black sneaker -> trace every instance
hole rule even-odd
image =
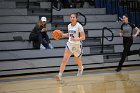
[[[116,72],[120,72],[121,70],[121,68],[119,68],[115,69]]]

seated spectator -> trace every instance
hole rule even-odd
[[[47,23],[46,17],[41,17],[41,20],[39,20],[31,32],[29,38],[30,41],[32,41],[33,45],[34,48],[37,49],[44,49],[51,48],[52,50],[53,46],[52,47],[51,42],[48,35],[47,34],[46,22]]]
[[[68,0],[69,2],[70,8],[83,8],[83,7],[85,0]],[[65,1],[66,0],[64,0],[64,1]]]
[[[65,8],[70,8],[70,0],[60,0],[61,4],[62,2],[62,7]]]
[[[79,8],[83,8],[83,7],[85,0],[76,0],[76,7]]]
[[[86,2],[88,2],[90,6],[95,6],[95,0],[86,0]]]
[[[84,4],[84,0],[60,0],[60,1],[62,4],[63,8],[80,8],[81,7],[82,8]]]

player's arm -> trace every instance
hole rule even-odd
[[[80,37],[76,39],[76,41],[80,41],[85,40],[85,33],[83,28],[81,24],[79,27],[80,33]]]
[[[76,40],[79,41],[85,40],[85,32],[80,32],[80,37]]]
[[[80,32],[80,37],[78,38],[73,38],[70,40],[75,41],[80,41],[85,40],[85,33],[84,32]]]
[[[62,38],[67,37],[69,37],[69,33],[63,33],[62,36]]]

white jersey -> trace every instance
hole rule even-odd
[[[84,32],[84,30],[82,26],[78,21],[75,26],[71,26],[73,25],[69,24],[68,27],[69,38],[68,42],[76,44],[80,44],[80,41],[71,41],[71,38],[78,38],[79,37],[79,33],[82,32]]]

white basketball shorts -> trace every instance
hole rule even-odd
[[[75,57],[81,57],[83,53],[83,49],[81,41],[80,44],[76,44],[68,42],[67,43],[66,48],[70,50],[73,54]]]

